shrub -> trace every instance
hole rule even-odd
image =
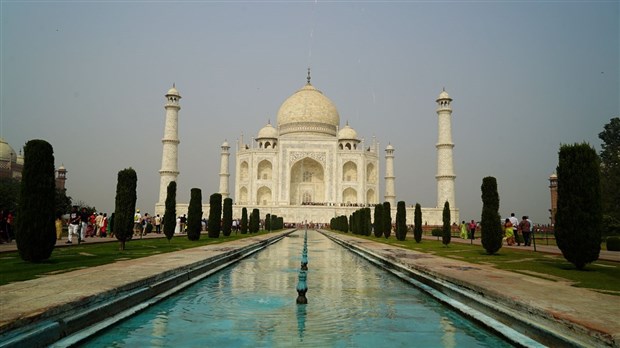
[[[386,239],[390,237],[392,230],[391,206],[387,201],[383,203],[383,220],[384,224],[383,235],[384,235]]]
[[[421,207],[419,203],[416,203],[415,207],[414,216],[414,238],[417,243],[420,243],[422,238],[422,216]]]
[[[20,199],[18,207],[16,226],[16,241],[20,256],[24,261],[39,262],[50,258],[56,242],[55,225],[55,197],[56,193],[55,184],[53,147],[45,140],[29,140],[24,149],[24,164],[20,192]]]
[[[265,230],[267,231],[271,231],[271,214],[267,213],[265,219]]]
[[[243,234],[247,234],[248,230],[248,218],[247,209],[248,208],[244,207],[242,209],[242,216],[241,220],[240,233]]]
[[[258,233],[260,228],[260,216],[259,209],[255,208],[254,208],[250,216],[249,228],[249,232],[252,233]]]
[[[502,242],[503,236],[501,220],[499,213],[499,197],[497,189],[497,183],[496,178],[492,177],[483,178],[481,189],[482,193],[482,201],[483,205],[481,217],[481,242],[488,254],[495,254],[502,246]]]
[[[163,222],[163,231],[167,239],[170,241],[173,237],[176,224],[176,181],[171,181],[167,187],[167,196],[165,202],[165,210]]]
[[[439,228],[433,228],[431,232],[432,236],[439,237],[441,237],[443,234],[443,230]]]
[[[612,237],[607,237],[606,244],[608,252],[609,251],[620,251],[620,237],[616,236],[610,236]]]
[[[117,186],[115,204],[114,229],[114,233],[117,239],[120,243],[120,250],[125,250],[125,244],[127,240],[131,239],[133,232],[135,205],[137,198],[136,188],[137,186],[137,175],[134,169],[128,168],[118,172]]]
[[[443,221],[442,230],[442,243],[447,246],[450,242],[451,238],[451,230],[450,219],[451,221],[449,203],[447,200],[444,205],[444,207],[442,215],[442,223]]]
[[[218,193],[215,193],[210,196],[210,205],[208,221],[208,234],[209,238],[219,238],[220,234],[221,227],[222,209],[222,195]]]
[[[384,226],[383,219],[383,205],[381,204],[377,204],[375,205],[374,216],[374,236],[378,238],[383,236],[383,230]]]
[[[558,191],[555,233],[557,244],[566,260],[574,264],[577,269],[583,269],[585,265],[598,259],[600,251],[602,219],[602,211],[600,187],[600,164],[598,156],[593,148],[583,142],[582,144],[566,145],[561,146],[559,153],[559,158],[557,170],[558,182]]]
[[[404,241],[406,238],[407,229],[406,222],[406,209],[404,200],[397,203],[396,226],[396,236],[399,241]]]
[[[233,202],[231,198],[225,198],[223,202],[223,207],[222,228],[222,232],[224,236],[230,236],[232,229],[232,219],[233,221],[232,204]]]
[[[195,241],[199,240],[202,228],[202,199],[201,190],[198,188],[192,188],[191,190],[190,201],[188,209],[187,222],[187,236],[189,240]],[[218,235],[219,237],[219,230]]]

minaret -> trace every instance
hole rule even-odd
[[[220,180],[219,192],[222,196],[222,200],[229,197],[229,158],[230,154],[229,151],[230,147],[226,139],[221,146],[221,157]]]
[[[453,151],[454,145],[452,141],[451,130],[451,118],[452,110],[450,105],[452,100],[444,89],[441,93],[436,101],[438,105],[437,109],[438,119],[438,141],[436,145],[437,151],[437,173],[436,177],[437,183],[437,207],[442,208],[447,200],[451,209],[455,209],[455,176],[453,168]]]
[[[162,163],[160,174],[160,185],[159,200],[158,204],[165,204],[167,193],[167,187],[170,182],[176,180],[179,174],[178,167],[178,145],[180,142],[178,136],[178,113],[181,108],[179,102],[181,98],[173,83],[173,87],[165,94],[166,100],[165,108],[166,112],[165,119],[164,135],[162,141],[163,146]]]
[[[62,190],[66,190],[66,186],[65,185],[67,177],[66,178],[67,171],[63,163],[56,171],[57,176],[56,176],[55,180],[55,184],[56,188]]]
[[[394,147],[389,143],[385,150],[386,154],[386,163],[385,186],[385,201],[389,202],[391,207],[395,207],[395,187],[394,164]]]
[[[549,209],[550,215],[550,221],[552,226],[556,225],[555,224],[555,218],[557,210],[557,200],[558,194],[557,190],[558,182],[558,178],[556,173],[554,173],[549,177],[551,200],[551,209]]]

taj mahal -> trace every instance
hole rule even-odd
[[[234,197],[230,193],[229,182],[230,144],[225,141],[221,146],[220,177],[219,192],[223,198],[233,198],[233,218],[240,218],[243,206],[249,210],[259,208],[262,216],[268,213],[280,216],[288,223],[304,222],[327,223],[333,217],[343,215],[348,216],[361,207],[371,207],[384,201],[390,202],[393,220],[396,213],[395,175],[394,171],[395,149],[390,143],[385,149],[385,194],[380,199],[380,145],[374,136],[369,143],[365,143],[348,123],[341,127],[340,116],[334,103],[311,83],[310,69],[305,85],[285,100],[279,108],[275,125],[270,122],[260,130],[250,143],[246,143],[242,135],[235,143],[235,154]],[[459,222],[459,211],[455,204],[455,176],[453,168],[453,147],[451,131],[451,99],[444,89],[436,100],[438,121],[437,164],[437,207],[422,208],[423,222],[429,225],[441,225],[443,208],[446,201],[450,204],[452,222]],[[178,180],[178,125],[181,96],[174,85],[166,94],[165,117],[159,199],[155,206],[155,214],[164,214],[168,183]],[[407,202],[407,224],[413,224],[414,210],[411,202]],[[187,213],[188,203],[177,203],[177,215]],[[209,209],[206,203],[202,208],[206,219]]]

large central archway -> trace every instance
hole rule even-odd
[[[298,161],[291,167],[290,178],[290,205],[296,205],[312,203],[321,203],[325,201],[325,188],[324,169],[322,165],[314,159],[306,157]]]

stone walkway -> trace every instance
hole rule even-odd
[[[573,337],[582,346],[609,346],[620,347],[620,316],[618,312],[620,305],[620,296],[608,295],[582,288],[572,287],[567,282],[555,281],[497,269],[491,266],[476,264],[470,264],[457,260],[435,256],[355,237],[348,234],[338,234],[324,232],[349,244],[385,258],[391,262],[402,265],[406,268],[418,271],[437,279],[441,279],[482,296],[485,301],[490,300],[528,321],[534,321],[551,328],[561,336]]]

